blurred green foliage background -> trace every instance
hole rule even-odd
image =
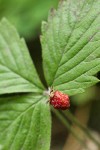
[[[50,8],[55,7],[57,6],[58,0],[0,0],[0,18],[5,17],[12,23],[14,24],[20,34],[21,35],[25,38],[28,39],[32,37],[33,36],[37,35],[38,32],[39,34],[40,29],[41,21],[47,18],[48,12]]]

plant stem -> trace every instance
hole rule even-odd
[[[67,128],[72,134],[81,144],[83,147],[84,147],[88,150],[88,149],[85,143],[80,137],[79,135],[78,137],[78,135],[70,124],[62,114],[58,111],[52,108],[52,110],[55,114]]]
[[[100,143],[91,135],[91,133],[87,127],[82,125],[78,120],[78,118],[77,120],[75,116],[74,118],[74,115],[69,111],[62,111],[62,112],[71,122],[75,124],[80,128],[81,128],[81,129],[93,142],[100,147]]]

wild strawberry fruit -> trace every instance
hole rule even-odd
[[[67,109],[70,107],[70,103],[69,96],[68,95],[61,92],[57,90],[55,91],[52,90],[50,93],[50,104],[56,109],[66,110]]]

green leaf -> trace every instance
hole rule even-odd
[[[25,95],[16,96],[8,97],[10,98],[4,97],[0,98],[0,148],[3,150],[45,150],[49,150],[50,146],[51,123],[50,116],[49,106],[46,102],[46,97],[40,96],[42,95],[35,96],[31,94],[23,94]]]
[[[40,30],[40,27],[41,21],[47,17],[48,10],[52,7],[57,5],[58,1],[59,0],[46,0],[48,1],[40,0],[10,0],[8,1],[0,0],[0,18],[4,17],[5,16],[10,22],[14,24],[20,34],[26,38],[29,38],[33,36],[38,33],[38,27]]]
[[[70,95],[73,95],[79,93],[84,92],[84,89],[93,85],[99,81],[96,77],[92,76],[95,75],[100,69],[100,0],[64,0],[60,2],[60,3],[57,11],[52,9],[49,16],[48,21],[49,22],[43,22],[42,27],[42,33],[41,40],[43,51],[43,65],[45,77],[47,82],[49,86],[54,86],[55,89],[58,89]]]
[[[17,34],[16,30],[7,20],[3,19],[0,24],[0,94],[10,93],[19,92],[42,92],[43,87],[39,79],[34,66],[31,59],[27,48],[25,43],[23,39],[20,39],[19,35]]]

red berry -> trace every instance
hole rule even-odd
[[[70,107],[70,103],[69,96],[68,95],[61,92],[57,90],[56,91],[52,91],[50,94],[50,103],[53,107],[57,109],[61,109],[64,110],[69,108]]]

